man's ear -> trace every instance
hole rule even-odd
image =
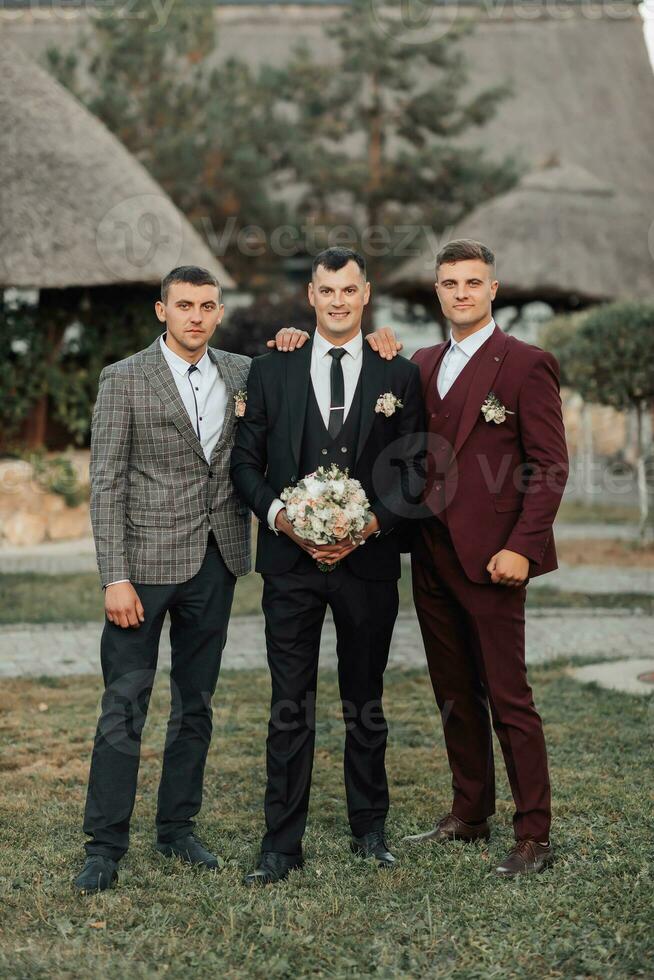
[[[309,281],[308,286],[308,299],[311,306],[315,308],[315,301],[314,296],[313,283]]]
[[[155,312],[157,317],[160,322],[165,323],[166,321],[165,312],[165,308],[163,304],[159,299],[155,303]]]
[[[371,285],[369,281],[366,281],[364,289],[364,305],[368,304],[370,297]]]

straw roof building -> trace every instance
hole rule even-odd
[[[437,4],[424,36],[444,35],[453,15],[474,20],[476,28],[463,44],[472,90],[507,84],[512,92],[486,126],[468,132],[463,139],[472,145],[482,145],[491,159],[515,158],[526,178],[510,195],[486,204],[441,237],[441,241],[462,234],[485,238],[498,254],[504,284],[509,270],[526,297],[545,296],[562,306],[631,293],[631,279],[616,275],[621,254],[637,267],[638,296],[651,290],[653,236],[646,223],[654,221],[654,78],[643,35],[643,23],[636,6],[584,1],[555,5],[529,0],[516,4],[482,4],[460,0],[452,5]],[[233,0],[215,5],[219,44],[215,57],[220,60],[235,52],[250,64],[283,64],[298,41],[304,40],[316,62],[329,62],[335,55],[335,40],[325,35],[325,26],[347,10],[347,3],[237,3]],[[50,44],[72,48],[90,15],[80,9],[69,21],[51,15],[45,7],[22,17],[14,10],[0,15],[4,33],[39,57]],[[433,303],[432,277],[434,246],[400,264],[393,278],[393,291]],[[597,269],[589,270],[589,245],[594,246]],[[512,293],[504,287],[501,294],[508,299]]]
[[[521,305],[536,300],[544,301],[557,310],[609,300],[622,295],[632,298],[651,298],[654,294],[654,260],[647,243],[653,215],[644,211],[642,200],[615,189],[576,165],[557,165],[527,174],[516,187],[478,207],[453,228],[449,238],[473,238],[489,244],[497,252],[500,287],[496,305]],[[391,286],[408,296],[433,295],[434,254],[428,249],[398,269],[391,279]]]
[[[53,290],[121,284],[155,284],[176,264],[196,264],[209,268],[226,287],[234,283],[183,215],[143,167],[112,134],[65,89],[14,45],[4,39],[0,49],[0,156],[3,165],[0,186],[0,287],[30,287]]]

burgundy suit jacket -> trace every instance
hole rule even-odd
[[[458,557],[471,582],[490,583],[486,566],[493,554],[505,548],[529,558],[531,578],[558,567],[552,526],[564,490],[568,472],[568,460],[559,389],[558,363],[552,354],[509,336],[498,327],[475,357],[450,460],[445,473],[446,520]],[[443,413],[436,413],[437,370],[450,341],[417,351],[412,360],[419,365],[425,402],[427,431],[437,436]],[[480,410],[491,390],[510,413],[502,424],[486,422]],[[425,503],[436,499],[432,475],[425,490]]]

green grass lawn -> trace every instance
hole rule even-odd
[[[103,594],[99,588],[97,575],[92,573],[54,576],[29,573],[25,574],[0,574],[0,625],[16,623],[79,623],[103,620]],[[640,609],[647,613],[654,613],[654,597],[637,594],[593,594],[571,593],[545,587],[528,591],[528,606],[532,608],[549,607],[618,608]],[[262,581],[258,574],[252,573],[238,580],[232,615],[260,614]],[[406,611],[413,608],[410,571],[405,567],[400,583],[400,609]]]
[[[639,521],[639,511],[637,507],[627,505],[591,503],[578,500],[564,499],[561,505],[556,519],[563,522],[586,524],[590,523],[609,524],[630,524],[637,525]]]
[[[556,865],[542,875],[513,882],[495,879],[491,870],[511,843],[511,802],[503,773],[498,780],[498,809],[490,845],[404,846],[401,836],[425,828],[449,806],[449,772],[425,672],[388,672],[386,702],[391,730],[388,758],[392,805],[387,832],[402,866],[395,873],[381,872],[349,854],[342,781],[342,723],[338,715],[334,674],[322,674],[319,701],[320,715],[309,830],[305,842],[306,867],[278,887],[251,893],[240,880],[255,860],[262,824],[263,763],[268,677],[262,672],[224,673],[216,699],[216,730],[208,764],[201,834],[227,861],[220,874],[203,874],[163,859],[152,850],[152,826],[166,712],[166,677],[159,679],[146,732],[131,850],[122,864],[117,889],[83,901],[74,895],[69,882],[80,865],[82,837],[80,829],[89,754],[100,690],[96,678],[4,681],[0,695],[2,793],[0,799],[0,976],[9,978],[290,977],[471,978],[652,977],[652,848],[654,703],[572,683],[561,664],[531,671],[550,749],[555,815]]]

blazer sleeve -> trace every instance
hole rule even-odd
[[[384,454],[382,467],[376,467],[373,473],[373,484],[377,495],[371,503],[371,509],[378,520],[382,534],[386,534],[402,521],[423,512],[419,504],[424,490],[426,471],[424,464],[426,448],[426,435],[424,423],[424,411],[420,373],[416,364],[409,363],[408,377],[401,397],[402,407],[399,411],[399,427],[396,431],[393,442],[394,451],[391,459]]]
[[[116,581],[130,579],[125,544],[125,506],[128,466],[131,444],[132,418],[130,401],[121,376],[104,368],[100,376],[99,390],[92,417],[90,463],[90,511],[98,565],[102,587]]]
[[[526,460],[523,505],[519,518],[505,545],[507,549],[523,555],[536,565],[540,564],[551,535],[552,527],[565,487],[568,475],[568,458],[560,395],[558,362],[550,353],[543,353],[525,377],[520,392],[518,404],[518,420]]]
[[[278,496],[266,480],[268,423],[263,383],[257,358],[252,361],[248,379],[246,408],[245,415],[237,421],[235,441],[231,456],[230,467],[230,477],[239,495],[261,522],[266,523],[268,511],[272,503]]]

